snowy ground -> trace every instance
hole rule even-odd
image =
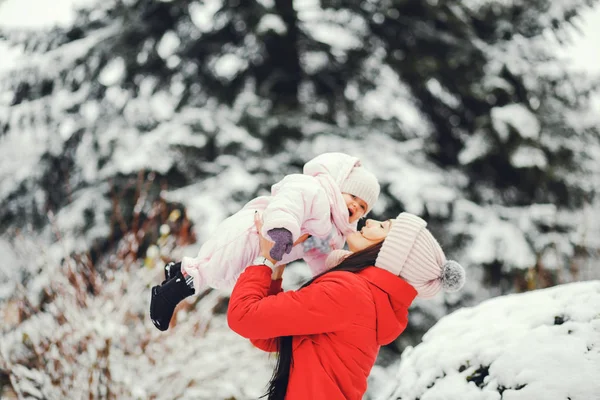
[[[469,400],[587,400],[600,399],[600,284],[600,280],[566,285],[527,293],[494,298],[472,308],[465,308],[445,317],[426,333],[421,344],[404,352],[399,362],[385,371],[378,370],[376,376],[382,384],[377,399],[428,400],[454,399]]]

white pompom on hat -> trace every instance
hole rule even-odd
[[[380,189],[379,183],[375,175],[362,166],[355,166],[351,171],[346,179],[342,183],[340,187],[342,193],[347,193],[356,196],[365,201],[368,208],[365,214],[370,211],[379,197]]]
[[[417,216],[409,213],[402,213],[392,222],[392,226],[383,244],[375,263],[377,267],[384,269],[402,278],[417,290],[419,298],[430,298],[434,296],[441,290],[452,292],[460,290],[465,282],[465,270],[458,262],[447,259],[439,244],[426,227],[427,223]]]

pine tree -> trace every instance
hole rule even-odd
[[[568,257],[577,245],[568,235],[577,227],[556,209],[578,211],[593,195],[594,187],[588,184],[587,152],[597,146],[596,128],[578,123],[578,117],[588,109],[586,81],[566,70],[552,51],[556,41],[565,41],[578,12],[593,2],[577,0],[557,4],[549,0],[497,2],[393,0],[371,1],[324,0],[319,2],[213,0],[207,1],[109,0],[82,8],[72,26],[41,32],[2,30],[0,38],[25,49],[24,62],[0,80],[0,129],[6,148],[23,148],[23,157],[2,173],[0,229],[34,223],[39,229],[47,224],[48,211],[58,212],[90,193],[103,207],[84,207],[88,222],[111,218],[110,201],[117,198],[127,223],[132,220],[139,171],[152,186],[151,195],[157,198],[161,189],[194,188],[213,206],[212,218],[226,216],[288,172],[298,172],[302,163],[316,152],[347,148],[361,150],[381,174],[383,207],[374,214],[388,217],[406,209],[426,217],[448,251],[462,257],[463,263],[486,267],[485,279],[501,291],[515,290],[508,282],[511,268],[534,269],[550,245],[559,248],[560,257]],[[424,177],[409,188],[404,173],[410,167]],[[430,192],[443,190],[445,195],[429,202]],[[125,229],[111,222],[116,238]],[[490,246],[490,251],[481,255],[482,243]],[[431,317],[436,311],[423,309],[422,314]],[[459,302],[443,305],[449,310]]]

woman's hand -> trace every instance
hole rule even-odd
[[[273,271],[271,278],[273,280],[275,280],[282,279],[283,271],[284,273],[285,264],[281,264],[283,265],[276,266]]]
[[[270,254],[270,250],[274,247],[274,243],[262,236],[261,232],[262,228],[262,219],[258,211],[255,211],[254,218],[255,227],[256,227],[259,238],[260,254],[274,264],[276,264],[278,260],[273,259]]]

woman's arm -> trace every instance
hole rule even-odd
[[[275,295],[283,291],[282,288],[282,278],[283,270],[285,266],[282,265],[275,268],[272,275],[271,279],[271,284],[269,290],[267,294],[269,296]],[[256,347],[266,352],[274,352],[278,351],[278,346],[276,338],[271,338],[269,339],[250,339],[251,343]]]
[[[286,264],[281,264],[283,265],[276,266],[273,271],[272,276],[271,275],[272,282],[278,282],[279,284],[279,289],[281,289],[282,277],[284,271],[285,265]],[[277,290],[277,292],[271,293],[268,294],[272,295],[270,294],[275,294],[282,290]]]
[[[351,281],[355,284],[354,279],[346,279],[355,276],[348,272],[333,272],[323,277],[316,282],[298,291],[283,292],[273,296],[268,296],[268,291],[271,284],[271,269],[266,266],[250,266],[240,275],[231,295],[227,317],[230,328],[242,336],[252,339],[266,339],[282,336],[305,335],[330,332],[342,329],[352,322],[355,295]]]
[[[350,323],[354,307],[356,276],[348,272],[334,272],[324,276],[312,284],[298,291],[283,292],[269,296],[272,280],[273,271],[268,265],[249,266],[239,277],[231,295],[227,315],[229,327],[239,334],[250,339],[265,339],[283,336],[323,333],[338,330]],[[269,254],[274,244],[259,234],[260,254],[273,262]],[[260,215],[255,214],[255,224],[258,232],[261,231],[262,223]]]

